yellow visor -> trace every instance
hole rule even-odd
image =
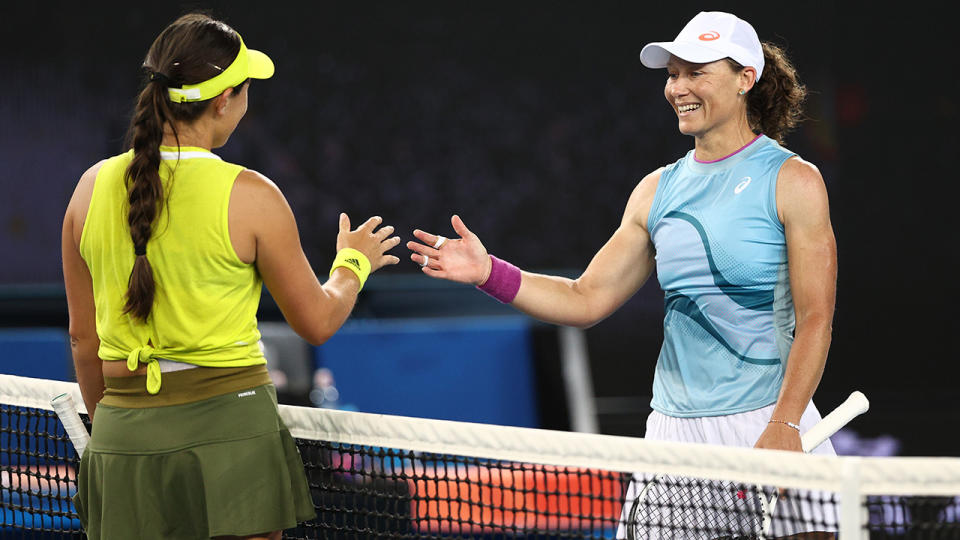
[[[274,64],[268,56],[260,51],[247,49],[241,37],[240,49],[237,56],[231,64],[215,77],[197,84],[184,85],[180,88],[168,88],[170,100],[177,103],[202,101],[210,99],[219,95],[225,90],[236,86],[249,78],[264,79],[270,78],[274,73]]]

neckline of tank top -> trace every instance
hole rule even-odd
[[[749,147],[761,138],[763,135],[762,133],[757,135],[750,141],[740,148],[733,152],[723,157],[713,160],[703,160],[697,159],[694,151],[693,159],[696,163],[705,165],[714,164],[721,162],[738,154]]]
[[[166,160],[201,159],[212,159],[221,160],[220,157],[208,150],[198,147],[191,147],[187,146],[177,147],[165,146],[161,145],[160,148],[161,159]]]

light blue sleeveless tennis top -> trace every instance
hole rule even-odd
[[[684,158],[663,169],[648,219],[648,227],[656,252],[657,275],[665,296],[664,340],[656,366],[651,407],[663,414],[682,417],[723,415],[753,410],[776,402],[793,338],[795,322],[787,268],[787,253],[783,226],[777,216],[775,195],[778,173],[785,160],[794,155],[763,134],[738,152],[721,160],[708,163],[695,161],[692,149]]]

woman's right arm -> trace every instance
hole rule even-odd
[[[96,312],[91,274],[78,249],[97,174],[101,166],[101,162],[89,169],[82,175],[68,205],[62,226],[62,264],[69,319],[69,331],[72,356],[77,380],[85,406],[91,419],[94,417],[96,405],[103,396],[104,382],[102,371],[102,362],[98,355],[100,342],[96,327]]]
[[[522,271],[520,289],[510,305],[535,318],[549,323],[586,328],[603,320],[626,302],[647,281],[655,266],[653,243],[646,228],[646,222],[660,176],[660,169],[646,176],[637,186],[630,197],[619,227],[607,242],[595,255],[587,268],[579,278],[572,279]],[[423,271],[431,276],[478,285],[484,283],[490,274],[490,260],[485,249],[476,236],[465,227],[458,217],[454,216],[453,227],[462,238],[445,243],[441,251],[431,248],[436,239],[435,235],[418,230],[413,233],[422,243],[409,242],[408,247],[415,252],[411,258],[421,264],[425,254],[434,262]]]
[[[359,278],[347,268],[337,268],[326,282],[321,284],[303,252],[293,212],[277,186],[267,178],[253,171],[245,170],[238,177],[231,196],[230,209],[231,238],[242,260],[255,263],[267,287],[292,329],[311,344],[318,345],[329,339],[345,322],[353,308],[360,288]],[[378,217],[370,218],[355,230],[350,230],[350,221],[346,214],[341,214],[336,249],[353,248],[367,256],[371,265],[371,273],[386,265],[399,263],[398,257],[384,253],[399,243],[399,237],[391,237],[393,226],[379,227],[382,220]]]

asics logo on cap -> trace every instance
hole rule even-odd
[[[720,12],[700,12],[686,24],[673,41],[652,42],[645,45],[640,55],[643,65],[652,68],[665,68],[669,63],[672,56],[696,64],[713,62],[728,57],[745,67],[754,67],[758,81],[762,75],[764,64],[763,48],[753,27],[747,22],[730,13]]]

